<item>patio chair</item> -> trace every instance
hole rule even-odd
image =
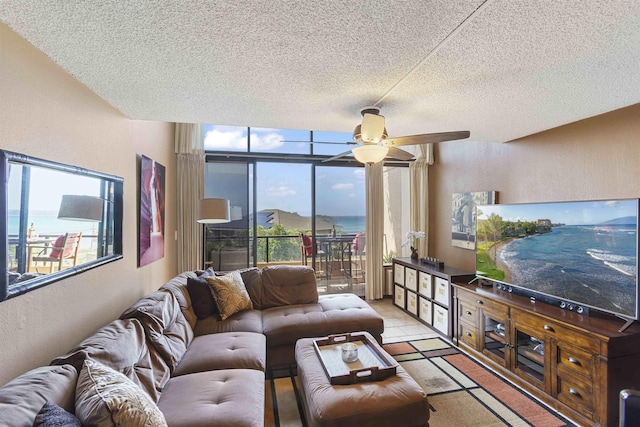
[[[82,237],[82,232],[74,232],[72,233],[67,233],[58,237],[52,246],[44,246],[38,254],[32,257],[32,260],[35,264],[36,271],[39,272],[38,267],[38,263],[41,262],[49,266],[49,273],[54,273],[54,266],[57,266],[57,271],[63,270],[63,263],[69,260],[74,267],[77,263],[78,252],[80,241]]]
[[[314,252],[316,257],[316,263],[319,263],[319,269],[316,269],[316,266],[312,266],[316,272],[316,277],[323,277],[327,274],[322,268],[322,262],[326,254],[324,250],[320,249],[317,247],[314,248],[313,239],[308,235],[304,233],[300,233],[301,261],[302,265],[307,266],[309,261],[313,259]]]

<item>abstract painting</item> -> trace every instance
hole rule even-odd
[[[138,265],[141,267],[153,262],[164,257],[164,234],[165,212],[165,167],[155,161],[141,155],[140,170],[139,219],[139,238]]]

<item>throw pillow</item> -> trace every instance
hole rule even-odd
[[[167,426],[164,416],[149,396],[137,385],[123,374],[105,365],[90,359],[85,359],[76,387],[76,413],[83,425],[106,426],[155,427],[162,426]]]
[[[206,277],[210,277],[216,275],[211,268],[211,272],[207,271],[197,278],[187,278],[187,289],[191,299],[193,309],[198,319],[200,320],[204,319],[217,312],[217,308],[207,281],[206,282]]]
[[[250,297],[246,289],[239,271],[235,271],[223,276],[211,277],[205,277],[210,287],[222,320],[224,320],[236,313],[245,310],[251,310],[253,307]]]
[[[46,402],[36,416],[33,426],[36,427],[81,427],[80,420],[74,415],[52,402]]]

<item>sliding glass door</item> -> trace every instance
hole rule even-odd
[[[311,231],[312,205],[311,192],[311,165],[300,163],[256,162],[256,201],[258,222],[257,223],[257,265],[261,267],[267,265],[279,264],[300,265],[305,263],[307,254],[302,249],[303,235],[308,236]]]
[[[254,265],[252,236],[253,230],[253,207],[251,195],[254,165],[246,162],[207,162],[205,166],[205,198],[222,198],[230,200],[231,208],[231,221],[227,223],[205,225],[204,254],[205,267],[211,266],[217,271],[229,271],[247,267]]]
[[[364,285],[366,256],[365,245],[366,211],[365,170],[361,167],[333,166],[315,166],[315,221],[316,241],[321,253],[322,290],[329,293],[336,292],[353,292],[364,296]]]

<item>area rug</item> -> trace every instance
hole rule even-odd
[[[495,373],[489,370],[439,337],[383,345],[386,351],[393,356],[427,393],[431,410],[430,427],[451,426],[461,427],[468,426],[488,427],[509,426],[562,427],[575,427],[576,425],[558,413],[533,398]],[[266,384],[265,391],[265,426],[286,427],[306,426],[299,398],[299,384],[294,367],[270,370]]]

